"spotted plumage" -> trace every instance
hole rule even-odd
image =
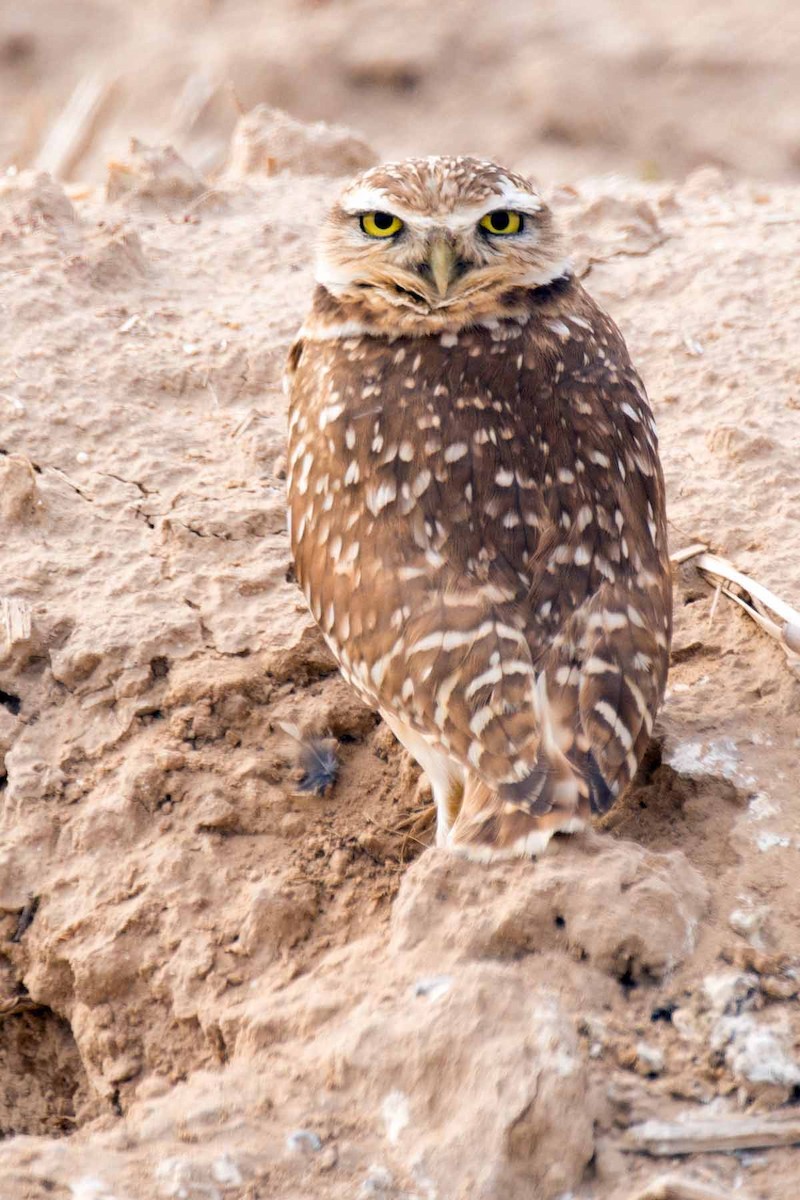
[[[523,178],[477,160],[443,158],[390,165],[367,172],[347,188],[324,224],[312,310],[290,355],[289,510],[297,578],[348,682],[384,719],[430,777],[438,809],[438,841],[463,853],[482,858],[537,853],[555,831],[581,828],[592,810],[605,811],[630,781],[646,746],[665,685],[671,627],[671,598],[662,480],[651,410],[619,332],[569,272],[551,214],[534,188]]]

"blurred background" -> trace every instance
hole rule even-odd
[[[107,160],[124,152],[131,134],[149,143],[169,140],[191,164],[207,174],[221,166],[238,113],[264,101],[305,120],[340,122],[364,133],[382,158],[447,151],[486,153],[554,183],[590,173],[619,172],[648,180],[682,175],[706,162],[745,175],[776,180],[800,179],[800,4],[795,0],[399,0],[30,0],[0,0],[0,166],[41,166],[69,179],[102,179]]]

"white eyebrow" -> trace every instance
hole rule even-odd
[[[452,230],[466,229],[478,222],[488,212],[508,208],[532,214],[540,211],[544,204],[534,192],[523,192],[508,182],[499,193],[468,207],[460,207],[457,212],[441,212],[436,214],[424,215],[398,201],[383,189],[364,186],[345,192],[340,201],[343,210],[352,216],[371,211],[387,211],[405,221],[413,222],[415,227],[425,229],[443,225]]]

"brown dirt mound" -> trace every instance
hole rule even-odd
[[[542,863],[479,868],[427,851],[417,770],[338,678],[292,583],[283,515],[281,364],[307,299],[313,227],[333,184],[327,178],[251,177],[200,204],[83,190],[70,201],[48,177],[24,173],[4,180],[0,200],[0,299],[7,324],[0,383],[3,577],[0,589],[0,950],[0,1127],[21,1135],[0,1143],[0,1194],[124,1200],[347,1196],[524,1197],[626,1200],[657,1168],[618,1149],[627,1126],[715,1102],[723,1110],[789,1111],[796,1098],[800,812],[797,801],[798,683],[781,652],[724,601],[711,622],[711,594],[689,564],[677,573],[675,661],[657,745],[601,835],[560,842]],[[706,172],[680,187],[586,184],[554,197],[589,274],[588,285],[620,322],[649,386],[661,431],[675,546],[703,537],[797,604],[796,515],[800,508],[796,305],[795,191],[736,186]],[[797,1157],[787,1149],[737,1158],[697,1157],[690,1170],[723,1188],[780,1200],[790,1195]],[[300,792],[293,728],[338,740],[339,779],[323,797]]]

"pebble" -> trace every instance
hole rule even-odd
[[[372,1165],[361,1187],[361,1196],[366,1197],[380,1195],[384,1195],[394,1189],[394,1177],[390,1169],[377,1165]]]
[[[306,819],[299,813],[291,812],[286,814],[281,818],[280,825],[281,832],[284,836],[291,837],[298,836],[304,832],[306,828]]]
[[[413,996],[423,996],[431,1001],[437,1000],[449,992],[453,984],[453,977],[449,975],[440,975],[418,979],[413,986]]]
[[[181,770],[186,764],[186,755],[176,750],[161,750],[156,753],[154,761],[157,767],[163,771]]]
[[[636,1066],[638,1073],[646,1075],[657,1075],[662,1073],[665,1065],[664,1056],[661,1050],[644,1042],[639,1042],[636,1047]]]
[[[289,1153],[296,1154],[307,1154],[319,1152],[322,1148],[322,1142],[318,1134],[311,1130],[303,1129],[297,1129],[288,1134],[286,1138],[286,1146]]]
[[[326,1171],[331,1170],[337,1166],[338,1162],[338,1151],[335,1145],[329,1145],[323,1149],[320,1155],[318,1163],[320,1171]]]
[[[226,1153],[213,1160],[211,1167],[211,1173],[215,1181],[225,1186],[240,1186],[243,1182],[243,1177],[239,1168],[230,1155]]]
[[[350,856],[348,852],[341,849],[336,849],[330,857],[329,881],[333,883],[341,882],[345,877],[350,860]]]
[[[768,915],[768,911],[762,908],[738,908],[731,911],[728,919],[731,929],[736,933],[745,938],[757,949],[764,949],[764,941],[762,935],[762,927]]]

